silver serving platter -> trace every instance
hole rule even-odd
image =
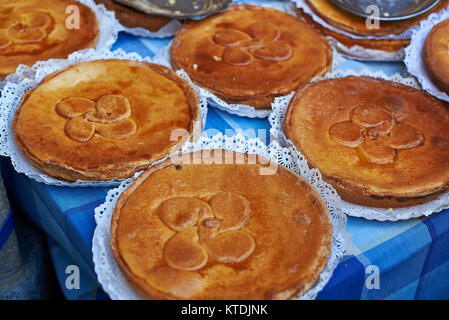
[[[148,14],[164,16],[175,18],[186,18],[211,14],[225,8],[232,0],[113,0],[116,2],[128,6],[137,10]]]
[[[380,13],[379,20],[386,21],[395,21],[408,19],[422,14],[433,8],[441,0],[328,0],[331,1],[343,9],[362,17],[372,17],[372,13],[367,13],[366,10],[368,6],[373,5],[378,6]]]

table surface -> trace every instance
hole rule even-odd
[[[354,255],[348,256],[338,267],[329,283],[319,295],[317,299],[449,299],[449,237],[449,209],[429,217],[395,222],[381,222],[349,217],[347,230],[352,236],[354,244]],[[104,202],[106,194],[110,188],[98,187],[84,187],[76,188],[51,186],[39,183],[15,172],[9,160],[2,157],[1,162],[2,174],[13,205],[24,213],[48,235],[48,241],[52,258],[61,287],[68,299],[107,299],[108,297],[101,289],[96,280],[92,258],[92,239],[95,226],[94,209]],[[209,107],[205,129],[210,133],[219,132],[229,134],[230,130],[239,131],[265,139],[270,127],[267,119],[253,119],[236,116]],[[120,48],[128,52],[136,52],[143,56],[153,57],[158,51],[169,43],[171,39],[153,39],[136,37],[122,32],[111,50]],[[383,70],[387,74],[399,73],[405,75],[403,63],[361,62],[345,59],[339,67],[344,70],[353,69]],[[67,276],[66,269],[70,265],[77,265],[80,269],[81,282],[80,289],[70,291],[65,285]],[[373,270],[380,273],[379,289],[365,284],[371,282]]]

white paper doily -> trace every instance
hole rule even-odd
[[[341,200],[341,207],[343,212],[351,216],[358,217],[362,217],[369,220],[390,221],[404,220],[424,216],[428,216],[432,214],[443,210],[449,208],[449,193],[444,193],[434,200],[422,204],[404,208],[397,208],[391,209],[367,207],[354,204]],[[290,148],[301,157],[305,157],[297,150],[292,141],[285,136],[283,125],[286,111],[295,92],[293,92],[286,96],[277,98],[272,105],[273,112],[269,117],[269,121],[271,126],[270,135],[274,139],[278,139],[281,144]],[[320,79],[336,78],[350,76],[367,76],[396,82],[413,87],[417,89],[421,89],[419,83],[413,78],[405,78],[397,73],[390,76],[386,75],[383,71],[372,72],[367,70],[363,70],[359,72],[352,70],[345,71],[337,70]]]
[[[306,0],[292,0],[296,5],[299,8],[303,9],[305,13],[309,14],[313,19],[316,22],[328,29],[338,33],[349,37],[355,39],[384,39],[388,40],[397,39],[410,39],[411,36],[414,30],[418,29],[418,26],[413,26],[406,30],[402,33],[397,35],[396,34],[392,35],[380,36],[359,36],[334,27],[329,24],[316,14],[309,6],[306,2]]]
[[[267,118],[271,113],[271,109],[258,110],[251,106],[242,104],[231,104],[226,102],[204,88],[200,88],[202,96],[205,97],[210,105],[218,109],[235,115],[252,118]],[[279,10],[295,16],[297,17],[294,4],[290,2],[273,1],[261,4],[250,2],[236,1],[232,4],[242,4],[255,5]],[[154,58],[155,62],[173,69],[171,62],[171,57],[170,50],[172,42],[170,42],[166,47],[162,48]],[[332,70],[335,70],[345,59],[335,50],[333,50]]]
[[[442,100],[449,102],[449,95],[442,91],[434,84],[429,75],[423,57],[423,51],[426,39],[432,28],[437,24],[445,20],[449,19],[449,8],[439,13],[430,15],[428,19],[421,22],[420,27],[413,34],[410,45],[406,49],[405,63],[409,72],[417,78],[421,84],[424,90],[425,90],[434,96]]]
[[[16,73],[7,78],[0,97],[0,155],[10,157],[13,165],[17,172],[22,173],[35,180],[47,184],[65,186],[113,186],[119,184],[124,179],[116,179],[108,181],[90,181],[79,180],[75,182],[68,182],[56,179],[48,175],[32,165],[18,147],[14,138],[11,126],[13,121],[16,110],[19,106],[22,95],[29,90],[38,86],[44,77],[53,72],[79,62],[88,61],[99,59],[125,59],[148,62],[152,62],[149,57],[143,58],[136,53],[127,53],[120,49],[113,51],[106,50],[100,51],[92,49],[86,49],[72,54],[66,59],[53,59],[43,62],[39,62],[31,67],[21,66]],[[189,83],[195,90],[200,100],[200,108],[202,127],[203,129],[206,120],[207,112],[207,103],[206,99],[201,97],[198,87],[194,85],[187,74],[183,70],[179,70],[177,74]]]
[[[347,219],[339,207],[340,199],[335,190],[328,184],[322,180],[320,173],[316,170],[310,170],[304,158],[298,158],[292,149],[280,147],[276,141],[267,147],[259,138],[249,138],[239,134],[231,137],[225,136],[220,133],[210,138],[204,135],[195,143],[188,143],[182,148],[182,152],[186,153],[201,150],[222,149],[231,150],[244,153],[257,154],[280,164],[300,175],[315,187],[325,201],[330,211],[333,228],[333,237],[331,253],[326,266],[313,287],[303,295],[300,299],[314,299],[327,283],[331,277],[334,270],[344,255],[352,254],[353,249],[351,236],[345,231]],[[112,214],[120,194],[130,185],[131,181],[125,181],[118,188],[112,189],[108,192],[105,203],[95,209],[95,218],[97,225],[94,233],[92,250],[95,269],[99,282],[112,299],[138,299],[142,298],[129,284],[123,275],[113,255],[110,243],[110,226]]]

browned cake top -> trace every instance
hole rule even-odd
[[[311,287],[326,264],[332,240],[332,229],[328,209],[316,191],[304,180],[281,166],[268,175],[260,174],[269,165],[249,161],[246,155],[230,152],[227,159],[240,159],[240,165],[233,161],[225,163],[223,150],[216,150],[213,157],[220,161],[211,162],[211,157],[197,153],[191,159],[192,164],[169,160],[144,172],[129,189],[119,197],[112,220],[111,242],[116,259],[133,286],[147,298],[182,299],[288,299],[303,293]]]
[[[289,14],[272,9],[246,5],[233,5],[226,11],[199,21],[189,21],[183,25],[174,38],[171,49],[172,64],[177,69],[184,69],[196,83],[216,94],[227,102],[250,104],[257,108],[269,109],[274,96],[287,94],[316,75],[321,75],[329,69],[332,61],[332,52],[325,39],[309,25]]]

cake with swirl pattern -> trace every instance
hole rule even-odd
[[[173,71],[160,65],[128,60],[112,60],[95,60],[72,65],[49,75],[35,88],[27,92],[22,98],[13,121],[13,131],[15,140],[26,157],[37,167],[49,175],[66,181],[87,180],[108,180],[129,177],[166,155],[179,143],[190,137],[201,127],[199,101],[194,89]]]
[[[178,31],[173,40],[171,47],[171,62],[175,69],[184,69],[196,83],[229,103],[235,103],[249,105],[257,109],[269,109],[275,97],[285,95],[317,76],[323,75],[330,69],[332,62],[332,52],[325,38],[311,27],[294,16],[274,9],[248,5],[231,5],[227,10],[199,21],[187,21]]]
[[[115,258],[128,281],[143,297],[153,299],[291,299],[302,295],[315,284],[329,257],[332,241],[332,226],[327,206],[315,189],[303,179],[285,168],[262,157],[216,149],[184,154],[167,160],[148,169],[141,175],[119,197],[111,221],[111,245]]]
[[[449,189],[449,113],[448,104],[435,98],[424,92],[402,84],[368,77],[349,77],[328,79],[308,84],[300,89],[292,99],[283,122],[286,135],[306,158],[311,166],[319,169],[326,180],[334,186],[344,200],[365,206],[391,208],[415,205],[434,199]]]
[[[0,5],[0,80],[15,72],[20,63],[31,66],[36,62],[55,58],[66,58],[70,53],[83,49],[95,47],[99,36],[99,25],[94,12],[87,6],[77,1],[71,0],[23,0],[19,1],[9,0],[1,0]],[[70,15],[65,11],[72,6],[76,7],[79,14],[79,25],[72,25],[76,20],[70,22],[70,27],[66,27]]]

